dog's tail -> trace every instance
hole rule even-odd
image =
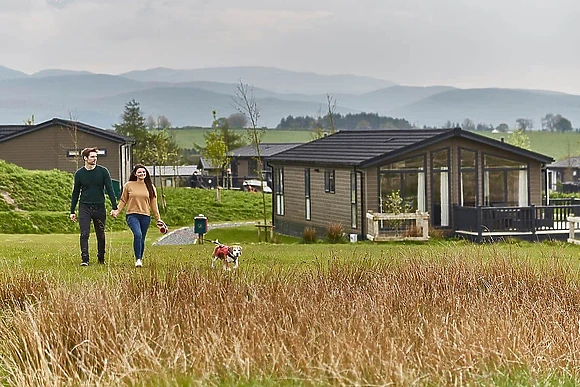
[[[214,240],[210,240],[210,242],[211,242],[218,246],[221,245],[221,244],[218,239]]]

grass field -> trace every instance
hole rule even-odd
[[[210,270],[211,245],[151,246],[153,239],[148,239],[144,269],[134,269],[129,231],[108,233],[108,265],[79,266],[78,235],[0,235],[0,383],[12,386],[49,385],[174,385],[289,385],[577,385],[580,368],[580,282],[579,247],[561,243],[502,243],[491,245],[476,245],[460,241],[432,241],[426,244],[303,244],[291,237],[278,244],[259,244],[253,227],[211,230],[207,237],[244,245],[239,271]]]
[[[274,129],[268,129],[263,139],[263,143],[300,143],[310,141],[312,138],[312,132],[307,130],[301,131],[278,130]],[[182,148],[193,148],[195,144],[205,146],[205,142],[204,133],[210,131],[210,129],[185,129],[183,130],[171,130],[171,133],[175,136],[177,144]],[[234,129],[233,132],[243,135],[247,142],[247,131],[244,129]]]
[[[575,156],[580,155],[580,132],[558,133],[554,133],[538,131],[532,131],[527,133],[530,139],[530,146],[533,151],[551,156],[556,160],[560,160],[570,156]],[[266,131],[266,135],[263,142],[282,143],[298,142],[298,143],[310,141],[312,132],[307,130],[301,131],[290,131],[270,129]],[[183,148],[193,148],[193,144],[205,145],[203,135],[206,130],[202,129],[188,129],[186,130],[173,130],[178,145]],[[510,134],[504,133],[476,132],[478,133],[499,140],[503,137],[507,141]],[[246,135],[246,130],[239,130],[240,133]]]

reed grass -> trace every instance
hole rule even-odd
[[[58,271],[33,271],[13,264],[0,274],[0,380],[6,385],[322,385],[373,385],[576,384],[580,365],[580,286],[576,250],[557,244],[536,246],[445,244],[440,245],[348,246],[292,245],[304,261],[299,271],[294,265],[272,263],[276,256],[285,254],[283,246],[261,245],[249,246],[249,253],[265,255],[252,263],[243,262],[240,271],[209,270],[209,262],[187,265],[163,264],[160,258],[141,270],[131,268],[110,268],[98,279],[82,276],[74,282]]]

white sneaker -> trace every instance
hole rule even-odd
[[[135,267],[142,267],[143,265],[142,261],[141,259],[137,259],[135,263]]]

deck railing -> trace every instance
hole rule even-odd
[[[385,241],[410,240],[425,241],[429,239],[429,214],[424,212],[394,214],[388,213],[374,213],[370,211],[366,214],[367,226],[367,239],[374,241]]]
[[[531,234],[533,240],[537,233],[562,232],[569,231],[568,216],[580,215],[580,205],[576,204],[570,205],[529,206],[525,207],[472,207],[454,206],[454,226],[455,232],[462,232],[475,233],[481,241],[484,234],[498,233],[503,234]]]

